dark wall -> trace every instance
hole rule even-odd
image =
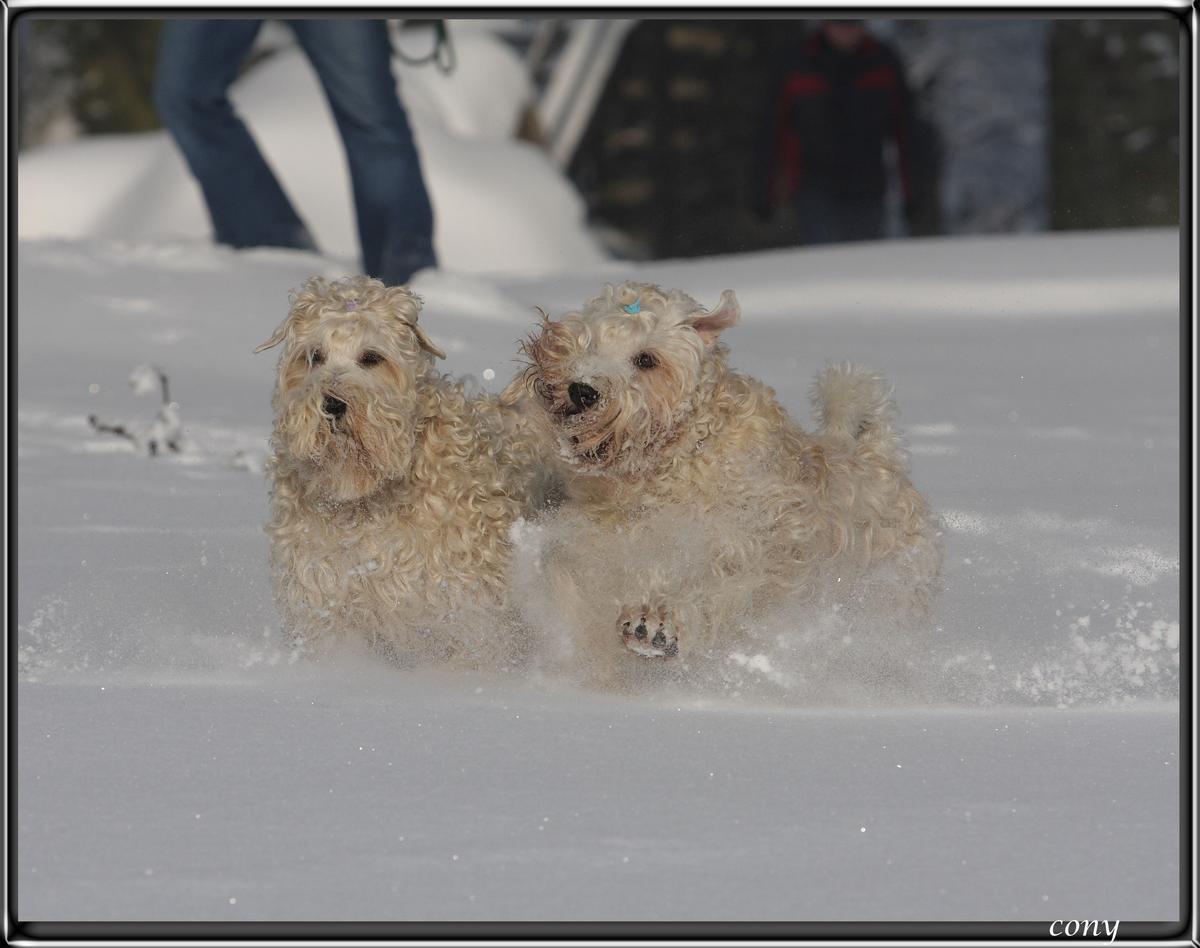
[[[988,88],[983,75],[970,89],[961,88],[962,69],[970,73],[972,53],[934,28],[927,37],[905,20],[898,27],[928,156],[922,164],[928,178],[921,189],[931,200],[916,222],[916,233],[940,232],[941,203],[958,195],[963,181],[989,180],[999,202],[1027,170],[1002,162],[994,136],[1034,134],[1044,162],[1036,215],[1010,215],[978,208],[952,231],[965,233],[1028,229],[1029,216],[1052,229],[1175,225],[1179,218],[1179,24],[1162,15],[1145,19],[1052,21],[1047,44],[1023,47],[1015,54],[1039,58],[1029,64],[1050,74],[1037,129],[1004,98],[1008,88]],[[750,213],[759,130],[781,59],[815,21],[653,20],[639,22],[631,32],[568,173],[583,193],[593,220],[630,238],[618,251],[650,258],[744,251],[794,243],[785,214],[768,226]]]
[[[633,256],[683,256],[760,249],[795,242],[785,217],[769,225],[754,218],[752,192],[760,129],[782,58],[800,42],[813,20],[642,20],[632,29],[569,171],[585,198],[593,220],[625,235],[623,251]],[[1053,229],[1172,225],[1179,223],[1180,24],[1168,15],[1137,19],[1058,20],[1051,31],[1049,132],[1046,147],[1050,181],[1049,220]],[[150,96],[159,22],[152,20],[35,19],[28,15],[17,20],[19,146],[36,143],[56,115],[69,114],[82,133],[144,131],[158,126]],[[923,48],[919,37],[906,47],[918,95],[948,70],[932,36]],[[937,231],[935,207],[925,231]],[[940,117],[930,110],[934,131]]]
[[[630,237],[635,255],[681,256],[754,249],[789,242],[789,235],[758,221],[751,212],[754,171],[760,127],[771,96],[771,80],[784,49],[804,37],[805,21],[649,20],[639,22],[629,34],[592,121],[568,171],[583,194],[594,219]]]
[[[1174,225],[1179,223],[1180,131],[1179,48],[1182,32],[1177,20],[1165,16],[1151,19],[1059,21],[1051,39],[1052,135],[1051,141],[1052,227],[1056,229]]]
[[[28,17],[18,20],[19,94],[18,111],[20,139],[36,141],[45,124],[57,113],[69,114],[83,134],[144,131],[160,127],[151,96],[160,21],[137,19],[97,20],[80,18],[54,19]]]

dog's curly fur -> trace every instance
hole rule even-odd
[[[288,632],[308,649],[320,654],[346,635],[359,637],[403,660],[445,659],[490,665],[513,657],[518,646],[506,614],[511,522],[534,507],[537,473],[535,440],[518,414],[488,397],[468,397],[462,386],[437,372],[432,358],[443,356],[416,323],[421,301],[405,287],[389,287],[364,276],[335,281],[312,278],[292,297],[289,315],[258,351],[283,344],[272,404],[276,415],[268,470],[271,481],[271,561],[276,598]]]
[[[566,479],[567,503],[545,523],[543,547],[529,570],[549,573],[549,582],[524,591],[541,624],[578,631],[570,655],[593,662],[606,678],[638,664],[629,652],[683,663],[707,654],[773,607],[790,602],[849,602],[871,588],[871,599],[892,617],[926,615],[937,587],[941,558],[936,518],[909,479],[893,425],[895,408],[882,377],[850,364],[828,366],[812,389],[820,430],[809,434],[791,420],[766,384],[730,369],[720,334],[741,318],[735,295],[727,290],[711,312],[686,294],[645,283],[623,283],[557,320],[547,319],[522,347],[530,362],[501,398],[530,394],[535,416],[557,443]]]

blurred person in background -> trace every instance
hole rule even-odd
[[[349,164],[364,272],[391,285],[406,283],[420,269],[437,266],[433,243],[433,214],[407,116],[399,100],[391,65],[392,49],[385,20],[322,20],[285,20],[316,71],[340,132]],[[316,249],[314,239],[292,205],[230,101],[227,94],[263,23],[256,19],[205,19],[165,21],[161,32],[154,90],[155,105],[201,186],[218,242],[241,248],[259,246]]]
[[[870,35],[862,20],[834,19],[823,21],[788,62],[775,89],[773,106],[764,121],[756,196],[758,215],[768,219],[781,197],[792,199],[800,241],[807,244],[880,239],[883,235],[887,178],[883,147],[888,139],[895,143],[906,219],[912,233],[916,205],[913,184],[913,117],[910,96],[900,59],[888,45]]]

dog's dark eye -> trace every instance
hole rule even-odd
[[[358,360],[358,365],[365,367],[375,366],[383,361],[383,357],[379,353],[372,350],[368,350],[361,355]]]
[[[308,356],[309,365],[319,365],[325,363],[325,357],[323,352],[319,349],[311,350]]]
[[[640,352],[632,360],[634,365],[640,369],[652,369],[658,365],[658,360],[651,352]]]

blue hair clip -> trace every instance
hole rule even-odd
[[[633,302],[633,303],[624,305],[623,308],[625,312],[632,315],[640,312],[640,297]]]

